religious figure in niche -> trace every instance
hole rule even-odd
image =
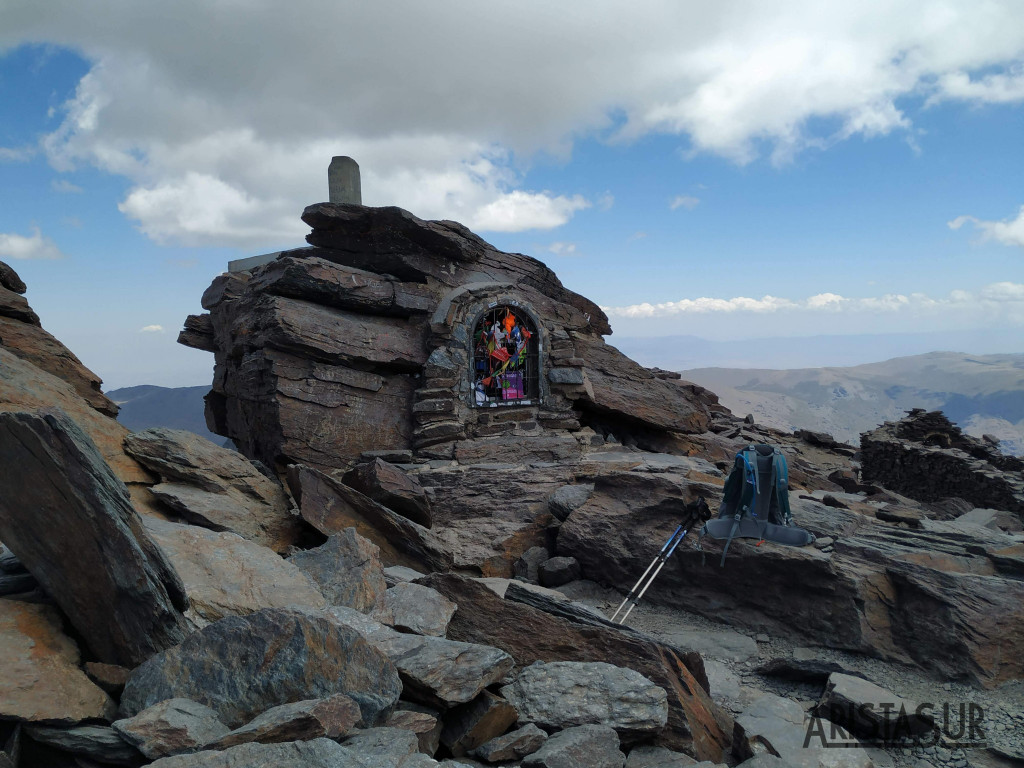
[[[473,377],[474,385],[473,391],[474,405],[481,406],[519,405],[536,403],[539,387],[538,340],[530,322],[523,313],[510,306],[499,306],[485,312],[474,329]]]

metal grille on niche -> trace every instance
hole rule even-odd
[[[473,401],[476,406],[491,407],[534,404],[539,396],[539,341],[535,329],[523,313],[512,306],[503,305],[491,308],[482,315],[474,330],[473,375]]]

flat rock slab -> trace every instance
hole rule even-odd
[[[619,748],[619,737],[611,727],[596,725],[582,725],[564,730],[548,738],[538,750],[525,758],[522,763],[522,768],[623,768],[626,758]]]
[[[854,748],[833,748],[821,745],[812,737],[805,748],[809,726],[802,707],[794,701],[770,694],[766,694],[758,699],[735,719],[733,752],[739,759],[749,759],[766,746],[774,753],[780,756],[787,764],[796,768],[874,768],[872,760],[864,749]],[[825,731],[829,731],[830,723],[824,721]]]
[[[230,730],[218,718],[217,713],[210,708],[191,700],[182,698],[172,698],[157,703],[131,718],[116,721],[113,726],[123,739],[133,745],[144,755],[151,760],[172,755],[194,752],[224,736]]]
[[[280,552],[295,541],[299,533],[298,521],[290,515],[288,498],[280,485],[264,475],[240,453],[222,447],[189,431],[158,427],[131,433],[124,440],[125,451],[159,476],[163,482],[153,488],[153,493],[177,513],[193,523],[217,530],[228,530]]]
[[[444,637],[450,620],[457,607],[455,603],[431,588],[417,584],[401,583],[387,589],[384,598],[385,610],[392,616],[392,626],[399,630],[428,636]]]
[[[153,654],[183,640],[187,630],[181,611],[188,603],[178,575],[146,534],[125,486],[113,473],[88,436],[62,411],[0,413],[0,466],[19,468],[6,475],[0,501],[0,538],[55,600],[101,662],[135,666]]]
[[[202,527],[169,522],[147,516],[145,527],[182,579],[191,603],[191,613],[197,624],[204,625],[230,615],[248,614],[266,608],[295,608],[324,609],[327,605],[325,598],[306,574],[270,549],[231,532],[215,532]]]
[[[369,612],[382,601],[387,587],[380,559],[380,549],[374,543],[357,533],[355,528],[348,528],[341,532],[330,536],[324,544],[316,548],[294,554],[288,561],[309,576],[317,585],[330,605],[349,607],[362,612]]]
[[[224,723],[232,728],[240,727],[271,707],[299,700],[327,697],[337,693],[346,693],[359,703],[363,719],[368,725],[386,719],[403,689],[394,665],[356,631],[324,615],[281,609],[266,609],[244,617],[227,617],[189,636],[183,643],[148,660],[132,673],[121,700],[121,711],[131,717],[161,700],[177,697],[188,698],[213,708]]]
[[[55,610],[47,606],[0,599],[0,718],[46,723],[72,724],[89,719],[112,719],[116,708],[112,700],[79,669],[80,656],[76,644],[62,632],[60,618]]]
[[[547,663],[538,662],[524,669],[512,684],[502,688],[502,694],[519,712],[522,720],[532,722],[549,729],[560,729],[589,724],[609,726],[625,737],[656,733],[666,725],[668,714],[667,693],[638,672],[603,662],[556,661]]]
[[[450,710],[445,716],[445,725],[441,735],[441,743],[445,745],[455,757],[460,757],[507,731],[518,720],[518,714],[515,708],[499,696],[484,690],[473,701]]]
[[[35,742],[56,748],[83,757],[91,758],[105,764],[137,766],[141,757],[138,750],[128,742],[110,726],[90,725],[80,725],[67,728],[34,725],[26,728],[26,732]]]
[[[362,721],[359,706],[354,700],[342,693],[325,699],[308,700],[279,705],[264,712],[247,724],[223,736],[210,745],[210,749],[223,749],[249,742],[276,743],[292,741],[305,741],[322,737],[336,739],[346,736]]]
[[[840,673],[832,673],[815,713],[849,729],[855,734],[871,740],[883,739],[888,741],[932,730],[934,720],[929,707],[918,714],[918,705],[900,698],[889,691],[864,679]]]

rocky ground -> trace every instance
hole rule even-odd
[[[865,440],[864,453],[887,456],[873,476],[854,448],[814,432],[783,433],[734,417],[707,391],[631,361],[602,340],[610,329],[598,306],[564,288],[540,261],[499,252],[454,222],[423,222],[401,210],[324,205],[307,208],[312,245],[251,271],[219,277],[203,299],[210,314],[188,319],[183,340],[217,355],[216,381],[207,401],[211,424],[242,448],[234,453],[189,433],[161,428],[130,433],[118,424],[95,376],[41,326],[13,269],[0,270],[0,766],[224,766],[663,768],[744,764],[747,768],[1008,765],[1022,761],[1020,687],[1024,674],[1024,544],[1020,469],[934,414],[917,413]],[[816,537],[813,547],[736,541],[719,569],[720,542],[680,548],[625,628],[605,619],[687,511],[702,499],[716,510],[733,456],[752,442],[777,444],[787,457],[795,521]],[[497,300],[528,302],[549,345],[543,403],[517,408],[473,409],[468,400],[473,314]],[[809,712],[849,742],[895,727],[926,740],[936,723],[913,711],[923,701],[980,704],[990,724],[987,749],[804,747]],[[968,496],[927,493],[952,477]],[[879,707],[898,697],[913,715],[897,718]]]
[[[874,765],[902,767],[988,765],[995,755],[995,761],[1008,755],[1024,755],[1024,683],[1016,680],[988,690],[946,681],[924,673],[918,667],[827,648],[799,646],[789,639],[736,630],[679,607],[651,604],[642,602],[630,615],[628,625],[667,642],[680,642],[699,649],[704,657],[713,699],[738,716],[761,695],[769,694],[794,700],[809,714],[823,696],[825,676],[820,674],[817,680],[795,679],[801,670],[809,673],[826,664],[857,674],[910,702],[936,702],[938,710],[948,702],[956,715],[961,703],[978,705],[983,709],[985,740],[994,750],[946,748],[942,743],[932,746],[894,746],[872,751]],[[557,588],[567,597],[609,616],[625,597],[619,592],[582,579]],[[787,660],[786,668],[769,675],[773,661]]]

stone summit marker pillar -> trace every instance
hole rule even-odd
[[[347,156],[334,156],[328,168],[329,202],[334,203],[347,203],[361,205],[361,187],[359,167],[355,160]]]

